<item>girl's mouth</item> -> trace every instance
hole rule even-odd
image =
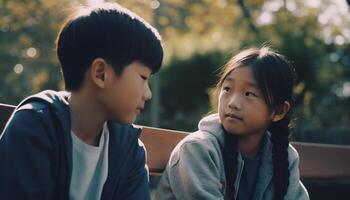
[[[232,119],[241,120],[242,122],[243,118],[235,114],[231,113],[227,113],[226,115],[225,113],[225,117],[232,118]]]

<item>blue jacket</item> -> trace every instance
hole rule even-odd
[[[40,200],[42,199],[69,200],[69,189],[72,167],[72,149],[70,115],[69,105],[67,100],[69,93],[65,92],[45,91],[29,97],[19,104],[0,137],[0,199],[10,200],[11,199],[31,199]],[[108,176],[103,188],[101,199],[105,200],[116,199],[150,199],[148,187],[148,172],[146,164],[146,155],[144,147],[139,138],[141,130],[130,125],[123,125],[111,122],[107,122],[110,134],[108,164]]]

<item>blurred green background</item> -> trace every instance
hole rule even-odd
[[[152,78],[153,100],[147,106],[144,114],[138,119],[137,124],[188,131],[195,131],[200,118],[211,110],[216,98],[210,95],[211,89],[217,80],[218,70],[232,55],[245,48],[267,44],[288,57],[295,65],[298,75],[297,84],[295,88],[296,100],[295,120],[296,124],[292,140],[311,142],[342,144],[350,144],[350,60],[350,14],[349,5],[346,0],[213,0],[127,0],[113,1],[108,2],[117,2],[135,12],[157,27],[163,38],[165,53],[164,64],[160,72]],[[104,1],[100,0],[15,0],[0,0],[0,103],[16,104],[27,95],[46,89],[60,90],[64,89],[58,61],[56,57],[54,41],[60,25],[72,7],[81,4],[90,4]]]

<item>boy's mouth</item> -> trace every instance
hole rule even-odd
[[[138,113],[136,114],[141,114],[144,108],[145,107],[137,107],[136,112]]]

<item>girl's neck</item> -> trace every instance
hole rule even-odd
[[[257,156],[260,150],[262,143],[263,138],[265,134],[254,134],[256,135],[252,135],[239,137],[239,139],[238,143],[240,152],[246,157],[250,158],[251,159],[255,159]]]

